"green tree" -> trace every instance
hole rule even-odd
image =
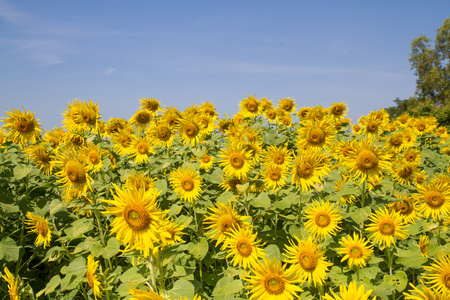
[[[450,126],[450,17],[444,21],[442,26],[438,28],[434,44],[426,35],[421,35],[412,41],[411,46],[411,52],[409,60],[414,73],[417,77],[416,84],[416,96],[408,99],[401,100],[398,98],[394,100],[395,106],[387,108],[388,111],[393,118],[405,112],[409,113],[412,116],[435,116],[441,125]]]

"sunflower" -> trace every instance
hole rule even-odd
[[[327,277],[328,268],[333,264],[326,261],[326,257],[324,255],[325,251],[315,242],[310,235],[307,240],[300,240],[295,236],[297,243],[296,245],[292,239],[289,241],[290,245],[286,245],[285,247],[287,258],[285,262],[293,264],[293,268],[296,272],[297,276],[301,282],[306,281],[310,285],[312,280],[314,286],[322,286],[324,281]]]
[[[192,119],[187,119],[181,118],[176,128],[179,134],[184,145],[193,147],[197,145],[204,137],[204,133],[201,129],[198,123]]]
[[[429,218],[430,216],[435,220],[441,220],[443,216],[448,217],[450,213],[450,184],[444,182],[440,182],[434,178],[430,183],[417,186],[417,190],[418,192],[415,197],[419,203],[418,209],[423,213],[425,218]]]
[[[138,107],[142,110],[146,110],[150,111],[153,115],[156,115],[158,111],[160,111],[162,110],[160,101],[155,98],[142,98],[138,101],[140,101],[140,107]]]
[[[76,132],[66,132],[63,137],[63,141],[65,144],[65,148],[79,150],[87,146],[87,142],[84,136]]]
[[[116,194],[113,194],[114,200],[101,200],[114,206],[112,207],[105,207],[106,211],[101,213],[116,216],[111,223],[111,234],[116,233],[116,239],[124,244],[125,248],[125,252],[137,249],[142,253],[144,257],[148,257],[156,242],[160,241],[159,235],[160,235],[162,221],[166,215],[166,213],[157,208],[156,199],[160,192],[147,193],[144,189],[121,189],[114,184]]]
[[[334,145],[332,147],[332,157],[336,159],[342,163],[344,163],[352,159],[350,158],[355,154],[355,150],[353,144],[353,140],[345,140],[343,141],[335,141]]]
[[[354,265],[360,268],[365,266],[367,262],[371,256],[373,252],[373,246],[367,245],[369,241],[364,239],[366,238],[360,236],[353,232],[353,237],[349,235],[347,237],[343,237],[339,242],[342,248],[336,249],[338,254],[344,255],[341,261],[342,262],[348,259],[348,264],[350,268]]]
[[[281,109],[277,109],[277,117],[276,122],[281,125],[283,125],[290,128],[292,125],[293,120],[291,114]]]
[[[332,235],[336,235],[336,233],[340,228],[339,226],[343,218],[338,212],[340,207],[330,205],[329,201],[324,202],[314,201],[311,206],[307,206],[305,210],[305,218],[308,220],[305,224],[306,229],[314,238],[319,237],[320,239],[328,237]]]
[[[447,295],[450,295],[450,257],[447,253],[447,255],[439,255],[437,260],[433,258],[434,263],[429,266],[422,266],[428,273],[423,274],[423,278],[428,281],[425,283],[432,285],[431,288],[435,289],[439,293]]]
[[[171,172],[169,181],[175,193],[184,201],[194,204],[201,194],[203,189],[201,187],[202,183],[202,178],[199,173],[199,172],[192,168],[185,168],[181,167]]]
[[[150,142],[146,137],[134,136],[133,140],[132,140],[130,148],[129,153],[134,159],[138,164],[141,164],[149,161],[149,155],[155,153],[153,148]]]
[[[206,152],[201,156],[200,161],[200,169],[202,169],[206,171],[207,172],[211,169],[214,163],[215,159],[216,158],[210,155]]]
[[[149,128],[147,132],[148,135],[156,147],[157,146],[165,147],[169,147],[172,145],[174,138],[174,133],[171,128],[168,124],[162,121],[162,122],[153,123]]]
[[[286,183],[287,174],[286,169],[282,168],[278,166],[269,166],[264,168],[263,178],[264,178],[264,185],[270,189],[275,190],[278,188],[283,187]]]
[[[400,152],[400,151],[408,146],[405,142],[404,144],[404,136],[402,132],[395,132],[388,136],[386,140],[386,144],[388,148],[389,149],[395,152]]]
[[[391,164],[390,169],[391,177],[393,180],[401,185],[405,186],[410,187],[413,182],[414,184],[414,180],[418,171],[418,166],[416,163],[396,161],[395,162]]]
[[[398,213],[394,211],[390,212],[385,208],[377,211],[371,214],[370,219],[372,222],[366,228],[366,232],[372,233],[369,239],[373,239],[375,243],[378,243],[383,249],[386,245],[389,249],[391,243],[395,244],[395,240],[394,237],[398,239],[404,239],[407,237],[407,233],[404,230],[405,224],[403,219]]]
[[[128,130],[122,130],[117,133],[116,133],[111,136],[111,140],[113,144],[113,149],[120,155],[126,155],[130,153],[131,149],[131,145],[134,137],[133,133]]]
[[[287,98],[283,98],[278,100],[278,104],[276,108],[281,109],[289,113],[293,113],[297,110],[296,109],[295,99],[292,99],[288,97]]]
[[[264,112],[275,107],[273,105],[273,100],[269,100],[268,98],[264,97],[260,99],[260,105],[263,112]]]
[[[274,166],[279,167],[286,169],[287,169],[291,166],[292,162],[292,152],[285,146],[276,146],[270,145],[266,150],[263,155],[263,164],[266,166],[270,167]]]
[[[429,249],[428,248],[430,244],[430,241],[427,235],[420,235],[419,243],[419,247],[421,251],[421,255],[425,257],[428,257],[429,253]]]
[[[218,114],[214,105],[212,102],[202,102],[199,108],[200,113],[205,114],[216,120],[218,116]]]
[[[300,279],[296,276],[295,271],[291,268],[286,268],[286,265],[275,259],[271,261],[263,256],[263,260],[258,262],[252,266],[251,270],[253,274],[245,278],[245,279],[250,285],[246,288],[249,289],[250,299],[268,299],[273,300],[278,299],[285,300],[289,300],[300,297],[296,293],[304,291],[296,285],[300,283]]]
[[[304,120],[309,118],[309,114],[311,110],[311,108],[309,107],[303,107],[301,108],[300,108],[296,114],[297,116],[300,120]]]
[[[417,286],[415,286],[411,283],[409,283],[410,287],[412,287],[412,290],[408,291],[410,293],[403,292],[404,298],[406,300],[450,300],[450,294],[442,293],[444,292],[439,292],[435,289],[431,289],[427,287],[424,283],[422,279],[420,279],[421,286],[422,286],[420,290]]]
[[[226,176],[231,177],[235,177],[239,179],[245,179],[250,171],[253,165],[252,159],[250,158],[250,154],[239,144],[233,144],[221,150],[218,156],[222,159],[218,162],[220,166],[222,166]]]
[[[128,189],[134,189],[138,190],[143,188],[145,192],[155,189],[155,179],[152,179],[148,177],[148,175],[135,171],[134,173],[130,174],[126,177],[126,185]]]
[[[89,209],[82,209],[86,206],[89,205],[89,206],[93,204],[92,200],[88,198],[87,193],[87,186],[85,186],[83,190],[78,190],[71,188],[65,188],[64,190],[63,201],[69,202],[68,208],[72,208],[73,213],[78,213],[89,217],[90,216],[92,215],[92,211]]]
[[[320,105],[316,105],[315,107],[310,108],[307,114],[307,118],[314,121],[319,121],[326,117],[328,114],[328,113],[327,109]]]
[[[110,136],[111,136],[118,133],[122,130],[128,126],[128,121],[124,119],[120,118],[110,118],[110,119],[106,125],[105,123],[105,127],[106,133]]]
[[[52,156],[49,150],[42,144],[39,145],[35,144],[37,145],[32,145],[23,151],[24,153],[28,154],[35,164],[39,169],[41,171],[46,175],[50,175],[52,172],[53,167],[52,166],[51,162],[52,160]]]
[[[308,150],[303,152],[300,156],[295,157],[294,164],[293,176],[292,180],[296,185],[297,187],[300,186],[302,191],[308,191],[309,188],[314,186],[315,183],[321,183],[321,178],[326,175],[327,175],[330,170],[327,163],[328,159],[325,155],[315,151]]]
[[[91,254],[88,257],[87,265],[88,271],[87,269],[86,276],[88,281],[88,285],[92,288],[95,299],[97,299],[97,297],[102,297],[102,291],[101,293],[102,288],[100,284],[99,278],[95,273],[98,267],[99,263],[99,262],[94,260],[94,256],[95,255]]]
[[[361,134],[362,134],[362,129],[360,125],[359,124],[355,124],[353,125],[352,126],[352,132],[354,135]]]
[[[161,227],[161,244],[164,248],[165,247],[169,246],[175,243],[180,243],[184,242],[181,236],[184,233],[182,232],[185,227],[181,224],[177,223],[170,219],[168,219]]]
[[[257,234],[252,232],[252,228],[232,228],[230,233],[224,244],[221,249],[223,250],[227,250],[227,258],[232,257],[231,263],[234,267],[239,266],[239,268],[243,267],[245,270],[249,267],[254,266],[260,258],[264,257],[264,252],[260,247],[264,245],[260,240],[256,240]]]
[[[363,134],[367,135],[367,136],[371,137],[375,136],[376,137],[380,135],[383,131],[383,124],[384,126],[382,119],[380,119],[374,116],[369,114],[368,116],[364,116],[359,119],[358,121],[361,126],[363,129]]]
[[[204,134],[210,134],[214,131],[215,127],[214,121],[213,117],[209,116],[210,115],[199,113],[201,114],[199,114],[195,116],[195,120],[196,124],[198,124],[200,129],[203,133]]]
[[[324,297],[324,300],[368,300],[373,290],[370,290],[366,291],[364,285],[360,285],[359,288],[356,281],[351,281],[348,286],[348,288],[347,288],[344,283],[339,286],[340,290],[340,296],[336,295],[337,294],[332,291],[331,290],[331,295],[327,293]],[[376,297],[373,297],[372,300],[376,300]]]
[[[344,102],[336,102],[335,104],[334,102],[328,110],[330,115],[334,117],[332,118],[339,119],[343,119],[346,115],[348,111],[347,104]]]
[[[252,159],[253,163],[256,164],[261,160],[261,157],[263,152],[262,148],[263,146],[262,142],[251,142],[253,143],[246,142],[242,142],[241,145],[244,149],[249,155],[250,159]]]
[[[58,147],[63,141],[63,138],[65,134],[63,129],[59,127],[55,127],[52,131],[48,131],[44,134],[44,138],[43,139],[45,143],[50,144],[50,147],[54,149]]]
[[[103,163],[103,157],[105,156],[105,152],[99,148],[96,144],[92,143],[89,143],[87,147],[83,150],[83,152],[86,158],[86,161],[88,169],[89,170],[93,172],[98,172],[102,169]]]
[[[81,101],[74,99],[67,105],[67,109],[63,113],[63,122],[64,126],[67,130],[72,131],[82,132],[90,130],[95,131],[97,130],[98,120],[100,117],[99,111],[98,104],[91,101],[87,102],[85,100]]]
[[[401,158],[402,162],[407,162],[412,163],[419,164],[421,160],[421,152],[419,149],[415,148],[407,148],[409,149],[405,149],[400,155],[400,160]]]
[[[242,100],[239,105],[240,108],[239,113],[243,115],[245,117],[255,117],[259,115],[261,111],[260,103],[256,97],[252,95],[251,95]]]
[[[52,162],[54,167],[61,170],[55,174],[60,177],[61,177],[58,181],[68,188],[74,188],[77,190],[81,191],[87,186],[92,190],[91,183],[92,178],[88,175],[88,168],[86,164],[84,155],[76,152],[70,151],[66,151],[62,150],[61,152],[58,152],[55,158]]]
[[[130,118],[129,123],[133,125],[137,129],[141,131],[146,129],[149,125],[152,120],[153,116],[152,112],[150,110],[146,109],[142,109],[140,110],[135,112],[135,114]]]
[[[35,232],[39,234],[38,235],[35,241],[35,245],[38,246],[38,245],[43,243],[43,248],[45,249],[50,244],[51,240],[51,230],[48,224],[48,221],[40,216],[34,215],[30,212],[26,212],[26,217],[29,219],[25,221],[25,224],[29,226],[27,227],[31,232]]]
[[[278,117],[277,112],[275,108],[268,108],[268,109],[263,111],[263,115],[267,120],[269,124],[279,123],[278,122]]]
[[[403,218],[406,223],[415,223],[415,219],[420,219],[421,215],[417,208],[416,201],[413,197],[410,197],[403,193],[394,192],[395,197],[397,201],[387,205],[389,209],[389,212],[394,211],[398,213]]]
[[[165,298],[155,293],[151,290],[145,291],[133,288],[133,289],[128,290],[129,294],[130,294],[135,298],[130,298],[130,300],[165,300]]]
[[[7,124],[3,125],[7,132],[7,139],[14,143],[24,145],[28,143],[32,143],[33,144],[40,140],[40,132],[42,132],[41,125],[38,121],[40,120],[35,118],[35,112],[31,113],[30,111],[26,111],[23,106],[23,112],[12,107],[11,112],[4,112],[9,117],[7,118],[4,117],[2,121]]]
[[[301,125],[297,131],[297,139],[296,144],[297,148],[302,149],[314,149],[318,150],[327,149],[331,146],[332,141],[334,140],[334,136],[335,130],[333,121],[330,117],[326,117],[319,120],[307,120],[302,122]]]
[[[412,119],[412,124],[414,127],[414,133],[415,133],[420,136],[426,134],[431,133],[435,132],[434,131],[437,127],[437,121],[435,117],[417,117],[419,118]]]
[[[374,140],[370,138],[367,138],[353,144],[355,151],[351,156],[347,164],[348,171],[354,180],[361,177],[361,183],[367,179],[373,178],[378,179],[381,174],[383,170],[389,169],[391,162],[391,154],[385,151],[379,147],[373,145]]]
[[[228,206],[222,203],[217,202],[215,207],[209,208],[210,212],[205,218],[203,222],[204,225],[208,231],[206,232],[207,238],[213,240],[217,240],[216,246],[225,241],[226,237],[227,239],[231,233],[233,228],[239,229],[240,228],[246,228],[250,226],[250,224],[244,221],[250,218],[250,217],[238,215],[231,203]]]
[[[163,111],[163,121],[168,124],[169,127],[173,129],[174,127],[178,125],[179,121],[181,118],[181,112],[175,107],[171,107],[166,107]]]
[[[13,278],[13,276],[7,267],[4,267],[4,271],[5,275],[1,275],[2,278],[6,281],[8,285],[8,289],[9,299],[12,300],[19,300],[20,298],[18,288],[18,280]]]
[[[237,185],[241,185],[245,184],[246,180],[242,180],[235,178],[229,178],[224,175],[222,181],[219,185],[223,190],[228,191],[232,190],[233,191],[237,191]]]

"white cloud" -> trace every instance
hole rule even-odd
[[[110,75],[117,70],[115,69],[117,68],[109,68],[105,70],[105,75],[109,76]]]
[[[0,17],[3,21],[11,23],[20,24],[29,19],[29,15],[23,12],[18,11],[9,5],[4,0],[0,0]]]

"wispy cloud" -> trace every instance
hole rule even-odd
[[[104,74],[108,76],[112,74],[112,73],[116,71],[116,68],[110,68],[106,69]]]
[[[7,4],[5,0],[0,0],[0,19],[5,22],[19,24],[23,23],[23,22],[29,18],[29,14],[19,11],[15,9],[11,6]]]

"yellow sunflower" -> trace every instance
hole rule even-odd
[[[365,139],[354,143],[353,145],[355,152],[351,155],[347,165],[349,173],[354,180],[360,178],[362,182],[368,179],[375,178],[373,179],[378,180],[383,171],[388,170],[391,164],[391,154],[382,149],[378,146],[373,145],[374,140],[370,138]]]
[[[207,172],[211,169],[214,163],[215,159],[216,158],[210,155],[206,152],[201,156],[200,161],[200,169],[202,169],[206,171]]]
[[[65,144],[65,148],[79,150],[87,146],[87,142],[84,136],[78,133],[74,132],[66,132],[63,137],[63,141]]]
[[[141,131],[146,129],[150,124],[152,120],[153,116],[151,111],[146,109],[142,109],[140,110],[135,112],[135,114],[130,118],[129,123],[133,125],[137,129]]]
[[[355,155],[355,151],[354,146],[353,147],[354,141],[352,140],[345,140],[341,141],[335,141],[332,148],[332,157],[341,162],[342,163],[344,163],[352,159],[350,158]]]
[[[263,155],[263,164],[266,166],[275,166],[287,169],[291,166],[292,162],[292,152],[285,146],[276,146],[270,145],[266,150]]]
[[[328,149],[331,145],[335,137],[334,135],[335,133],[334,122],[330,117],[326,117],[319,120],[307,120],[301,122],[301,127],[298,128],[297,132],[297,136],[296,147],[300,149],[314,149],[319,150]]]
[[[99,277],[95,273],[98,267],[99,263],[99,262],[94,260],[94,256],[95,255],[91,254],[88,257],[87,265],[88,271],[87,269],[86,276],[88,281],[88,285],[92,288],[95,299],[97,299],[97,297],[102,297],[102,291],[101,293],[102,288],[100,284]]]
[[[55,158],[52,162],[54,167],[61,170],[55,174],[60,178],[58,181],[68,188],[73,188],[81,192],[87,185],[92,190],[91,183],[92,179],[88,173],[88,168],[85,161],[84,155],[71,151],[63,151],[58,152]]]
[[[249,267],[253,266],[265,255],[261,247],[265,244],[260,241],[261,240],[256,240],[257,234],[252,232],[252,228],[244,228],[236,227],[231,229],[231,232],[223,245],[221,249],[223,250],[227,250],[227,258],[232,257],[231,263],[234,267],[239,266],[239,268],[243,267],[245,270]]]
[[[403,218],[406,223],[415,223],[415,219],[420,219],[421,215],[417,207],[416,200],[412,197],[410,197],[403,193],[394,192],[395,198],[398,200],[394,202],[387,205],[390,212],[393,211],[397,212]]]
[[[433,285],[430,287],[435,290],[439,293],[446,295],[450,295],[450,257],[447,253],[447,255],[439,255],[437,260],[433,258],[434,263],[429,266],[422,266],[428,272],[422,275],[427,284]]]
[[[204,226],[207,231],[206,234],[209,239],[213,240],[217,240],[216,246],[225,241],[226,237],[227,239],[231,233],[233,228],[246,228],[251,225],[245,221],[251,217],[246,216],[242,216],[238,215],[231,203],[228,206],[222,203],[217,202],[215,207],[210,207],[209,209],[210,211],[205,218],[203,222]]]
[[[161,105],[160,101],[155,98],[142,98],[138,101],[140,101],[140,107],[138,107],[142,110],[146,110],[150,111],[153,115],[154,116],[156,115],[158,111],[162,111]]]
[[[260,99],[260,105],[263,112],[267,111],[268,110],[273,108],[274,107],[273,104],[273,100],[270,100],[265,97],[264,97]]]
[[[145,291],[133,288],[128,291],[134,298],[130,298],[130,300],[166,300],[165,298],[155,293],[151,290]]]
[[[328,237],[332,235],[336,235],[336,233],[340,228],[340,224],[343,218],[338,212],[339,211],[339,207],[332,205],[330,205],[329,201],[324,202],[314,201],[311,206],[307,206],[305,210],[305,217],[308,221],[304,224],[307,230],[313,237],[319,237],[320,239]]]
[[[108,122],[105,126],[106,133],[107,133],[111,138],[113,134],[117,134],[118,133],[122,130],[128,126],[128,121],[124,119],[120,118],[110,118],[110,120]]]
[[[129,153],[138,164],[141,164],[149,161],[149,155],[155,153],[153,148],[149,140],[145,137],[138,136],[134,136],[134,137],[131,143]]]
[[[448,217],[450,213],[450,184],[440,181],[435,178],[430,183],[417,186],[418,193],[414,195],[418,202],[418,208],[423,214],[426,219],[431,217],[435,220],[441,220],[444,216]]]
[[[400,155],[400,159],[404,162],[407,162],[412,163],[419,164],[421,160],[421,152],[419,149],[415,148],[407,148],[409,149],[405,149]]]
[[[175,243],[180,243],[184,242],[181,236],[183,233],[183,229],[185,228],[182,224],[174,222],[173,220],[169,219],[167,219],[163,224],[161,227],[161,244],[164,248],[165,247],[169,246]]]
[[[105,152],[99,148],[96,144],[92,143],[89,143],[87,147],[83,150],[85,156],[88,169],[89,170],[93,172],[98,172],[102,169],[103,163],[103,159],[105,155]]]
[[[240,109],[239,112],[244,117],[255,117],[259,115],[261,111],[260,103],[256,97],[252,95],[251,95],[246,98],[243,99],[239,104]]]
[[[401,185],[409,187],[413,184],[419,167],[416,163],[396,161],[395,161],[391,164],[390,169],[391,177],[394,181],[399,183]]]
[[[407,234],[404,229],[406,226],[402,217],[398,213],[394,211],[390,212],[385,208],[377,211],[371,214],[370,219],[372,223],[366,226],[366,232],[372,233],[370,237],[374,242],[378,244],[383,248],[386,246],[389,248],[391,243],[395,244],[395,238],[399,239],[403,239],[407,238]]]
[[[120,155],[124,155],[122,156],[129,154],[131,150],[131,145],[134,137],[133,133],[128,130],[122,130],[117,133],[116,133],[111,136],[111,140],[113,144],[113,149]]]
[[[268,109],[263,111],[263,115],[267,120],[269,124],[279,123],[277,122],[279,122],[277,112],[278,111],[274,108],[268,108]]]
[[[265,186],[270,189],[275,190],[279,188],[279,187],[283,187],[286,183],[287,173],[286,169],[283,168],[278,166],[269,166],[264,168],[264,170],[263,177]]]
[[[350,268],[354,265],[360,268],[364,267],[372,255],[373,251],[373,246],[367,245],[369,241],[353,232],[353,237],[349,235],[347,237],[343,237],[339,242],[342,248],[336,249],[338,254],[344,255],[341,262],[348,260],[348,264]]]
[[[215,122],[216,118],[217,120],[218,114],[214,105],[212,102],[202,102],[200,106],[199,107],[199,112],[207,115],[211,117]]]
[[[253,166],[253,162],[251,158],[249,153],[245,150],[243,146],[239,144],[233,144],[220,151],[219,158],[222,158],[218,162],[220,166],[222,166],[226,176],[231,177],[235,177],[239,179],[245,179]]]
[[[430,244],[430,241],[427,235],[420,235],[419,243],[419,247],[421,251],[421,255],[425,257],[428,257],[429,253],[429,249],[428,248]]]
[[[170,183],[175,193],[184,201],[194,204],[201,194],[202,192],[202,178],[199,173],[199,172],[192,168],[185,168],[181,167],[171,172],[170,177]]]
[[[171,128],[167,123],[163,122],[159,122],[151,125],[147,132],[148,135],[152,141],[155,145],[156,146],[166,147],[170,147],[172,145],[174,138],[174,133]]]
[[[198,123],[192,119],[190,119],[180,118],[176,128],[178,132],[184,145],[193,147],[197,145],[204,137],[204,133],[201,129]]]
[[[365,289],[364,285],[360,285],[359,288],[356,281],[351,281],[347,288],[344,283],[339,286],[340,292],[340,296],[339,296],[333,291],[331,291],[331,295],[327,293],[324,297],[324,300],[368,300],[373,290],[372,289],[367,291]],[[372,300],[376,300],[376,297],[373,297]]]
[[[31,212],[27,212],[25,217],[29,218],[25,221],[25,224],[29,226],[27,227],[31,232],[35,232],[39,234],[38,235],[35,241],[35,245],[37,246],[43,243],[43,247],[44,249],[48,246],[50,245],[51,239],[51,230],[48,224],[47,220],[37,215],[32,214]]]
[[[169,127],[173,129],[174,127],[178,125],[179,121],[181,118],[181,112],[175,107],[171,107],[173,106],[169,107],[166,107],[163,111],[163,121],[167,123],[169,126]]]
[[[24,153],[28,154],[35,164],[39,169],[41,171],[46,175],[50,175],[52,172],[53,167],[52,166],[51,162],[52,160],[52,156],[49,150],[42,144],[34,144],[36,145],[31,145],[23,151]]]
[[[421,286],[421,290],[416,286],[415,286],[411,283],[409,283],[410,287],[412,287],[412,290],[407,291],[410,293],[404,292],[403,291],[404,299],[407,300],[450,300],[450,294],[442,293],[444,292],[439,292],[435,289],[431,289],[427,287],[424,283],[422,279],[420,279]]]
[[[11,273],[7,267],[4,267],[4,271],[5,275],[1,275],[2,278],[6,281],[8,285],[8,289],[9,299],[12,300],[19,300],[20,298],[18,288],[18,284],[19,286],[18,280],[14,278],[14,277]]]
[[[346,115],[348,111],[348,108],[346,103],[344,102],[336,102],[335,104],[334,102],[328,110],[330,115],[334,117],[332,118],[339,119],[343,119]]]
[[[229,178],[224,175],[222,181],[219,185],[223,190],[228,191],[232,190],[233,191],[237,191],[237,185],[241,185],[245,184],[247,180],[242,180],[235,178]]]
[[[415,133],[420,136],[426,134],[431,133],[435,132],[434,131],[437,127],[437,121],[435,117],[417,117],[419,118],[412,119],[412,124],[414,127],[414,133]]]
[[[355,135],[362,134],[362,129],[360,125],[359,124],[356,124],[352,125],[352,133]]]
[[[315,151],[308,150],[301,153],[301,154],[295,157],[294,164],[293,176],[292,180],[296,185],[297,187],[300,186],[302,191],[308,191],[309,188],[314,186],[315,183],[320,183],[323,176],[327,175],[330,170],[328,163],[328,159],[325,155]]]
[[[145,174],[135,171],[134,173],[130,174],[126,177],[126,185],[128,189],[137,189],[135,190],[144,189],[147,193],[147,191],[155,189],[155,179],[151,179],[147,174]]]
[[[404,144],[404,136],[402,132],[395,132],[393,133],[387,137],[386,142],[387,148],[395,152],[400,152],[400,151],[408,146],[405,142]]]
[[[77,213],[88,216],[88,217],[92,215],[92,214],[91,210],[87,209],[83,209],[85,206],[93,204],[92,200],[88,198],[87,193],[87,186],[85,186],[83,190],[78,190],[71,188],[65,188],[64,191],[63,197],[63,201],[69,202],[68,207],[71,208],[74,213]]]
[[[328,262],[326,256],[324,256],[325,251],[321,249],[320,245],[313,241],[313,239],[310,235],[306,241],[304,238],[300,241],[295,235],[296,243],[291,239],[285,249],[287,257],[285,262],[293,264],[292,267],[296,271],[296,275],[301,282],[307,281],[309,287],[312,281],[315,286],[322,286],[324,281],[328,277],[327,273],[332,263]]]
[[[97,103],[93,103],[90,99],[87,103],[84,99],[83,101],[74,98],[67,106],[67,110],[63,111],[63,123],[65,128],[70,131],[84,132],[85,131],[92,130],[94,133],[98,128],[98,120],[100,117],[98,105]]]
[[[195,123],[198,124],[199,127],[203,134],[211,134],[214,130],[215,129],[214,118],[206,114],[203,114],[201,113],[195,116]]]
[[[7,139],[16,144],[24,145],[29,143],[33,144],[40,140],[40,132],[42,132],[41,125],[38,121],[40,120],[35,118],[35,113],[31,113],[30,111],[26,111],[24,107],[22,113],[19,109],[12,108],[10,112],[4,112],[8,117],[4,117],[2,121],[7,124],[3,125],[3,127],[7,132]]]
[[[300,297],[296,293],[304,291],[297,285],[301,282],[295,272],[292,268],[286,268],[286,265],[281,262],[275,260],[271,261],[263,256],[263,260],[258,262],[251,267],[252,274],[245,278],[245,279],[250,285],[246,288],[249,289],[250,299],[263,299],[274,300],[278,299],[285,300],[289,300]]]
[[[292,99],[288,97],[287,98],[283,98],[278,100],[278,104],[276,108],[281,109],[289,113],[293,113],[297,110],[296,109],[295,99]]]
[[[165,217],[166,213],[157,208],[157,198],[160,193],[155,191],[151,194],[142,189],[127,189],[123,190],[114,184],[116,194],[113,194],[114,200],[101,200],[114,206],[106,207],[106,211],[101,213],[116,216],[111,223],[111,234],[116,233],[116,239],[124,244],[125,248],[125,252],[137,249],[142,253],[144,257],[148,257],[156,242],[160,241],[161,224]]]

